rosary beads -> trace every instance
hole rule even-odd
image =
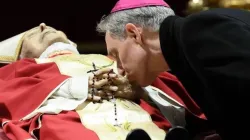
[[[94,102],[95,88],[94,90],[95,80],[98,78],[95,78],[96,76],[94,72],[98,70],[97,68],[96,70],[96,67],[94,63],[92,63],[93,69],[93,70],[88,71],[88,73],[91,72],[93,73],[94,77],[92,80],[93,80],[92,83],[92,87],[91,94],[93,103],[96,103]],[[116,100],[114,96],[114,93],[112,93],[111,97],[112,95],[111,102],[113,103],[114,107],[114,116],[115,124],[112,125],[116,126],[120,126],[118,122],[117,111],[117,105]],[[108,76],[107,78],[109,82],[112,81],[110,77],[110,74],[114,71],[112,70],[108,72]],[[107,98],[107,101],[109,101],[109,98]],[[110,84],[107,85],[110,86]],[[104,92],[106,95],[105,91]],[[101,103],[101,100],[100,101]]]

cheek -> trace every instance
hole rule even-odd
[[[31,56],[32,58],[36,58],[40,57],[40,55],[44,52],[46,48],[45,48],[44,44],[38,43],[34,43],[30,45],[29,50],[31,52]]]
[[[40,56],[45,49],[46,49],[44,44],[42,43],[40,43],[39,38],[35,37],[33,38],[31,39],[33,40],[24,40],[22,46],[22,55],[25,57],[32,58],[36,58]]]
[[[139,72],[145,73],[143,71],[146,67],[147,58],[147,54],[140,46],[136,46],[134,47],[124,47],[119,53],[119,57],[122,65],[125,70],[129,72],[135,74],[135,72],[138,76]]]

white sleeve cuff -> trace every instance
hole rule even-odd
[[[69,93],[73,98],[81,100],[86,100],[88,96],[88,80],[89,78],[87,74],[86,76],[84,76],[74,77],[70,78],[68,82],[69,82],[68,89]]]
[[[147,91],[150,98],[157,106],[160,110],[161,112],[164,116],[171,124],[171,125],[176,126],[184,126],[186,125],[185,116],[185,110],[184,106],[175,100],[159,89],[156,88],[151,86],[147,86],[149,87],[145,87],[146,92]]]

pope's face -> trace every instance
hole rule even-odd
[[[117,63],[119,73],[124,75],[126,74],[129,80],[134,82],[134,81],[141,85],[142,86],[146,86],[150,84],[154,80],[157,75],[151,74],[149,74],[149,63],[148,65],[149,59],[149,55],[147,51],[141,46],[135,42],[133,38],[129,37],[127,37],[123,40],[117,39],[113,37],[107,32],[105,36],[106,43],[107,47],[108,55],[118,62]]]
[[[32,29],[25,34],[24,39],[22,45],[22,51],[21,53],[22,57],[29,58],[37,58],[45,51],[47,47],[54,43],[59,42],[69,43],[66,35],[62,32],[55,29],[47,26],[43,23],[39,25],[39,26]]]

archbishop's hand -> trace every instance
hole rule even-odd
[[[117,86],[118,88],[114,95],[116,97],[122,98],[125,99],[133,100],[137,98],[137,94],[135,92],[134,88],[136,87],[134,83],[132,87],[132,85],[128,80],[126,77],[119,75],[118,74],[117,79],[116,77],[113,81],[113,84]]]

